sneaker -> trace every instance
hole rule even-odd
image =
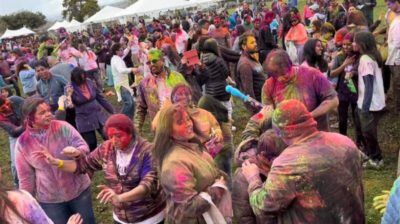
[[[374,160],[370,159],[369,161],[368,159],[368,167],[375,168],[373,169],[378,169],[382,168],[384,164],[382,159],[380,160]]]
[[[370,161],[370,159],[364,152],[360,151],[361,154],[361,158],[363,162],[368,162],[369,159]]]

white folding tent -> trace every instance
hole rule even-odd
[[[74,32],[80,30],[85,29],[85,26],[81,23],[74,19],[70,22],[69,22],[65,20],[61,22],[58,22],[58,21],[49,28],[48,31],[55,30],[56,30],[62,27],[66,29],[69,32]]]
[[[85,28],[84,24],[81,23],[74,19],[66,26],[68,27],[65,27],[67,31],[72,32],[74,32],[80,30],[85,29]]]
[[[122,13],[123,9],[115,7],[109,6],[105,6],[105,7],[89,18],[87,20],[83,22],[84,24],[95,23],[105,22],[115,20],[116,17]]]
[[[194,1],[186,0],[139,0],[125,9],[124,9],[122,13],[117,16],[126,16],[141,15],[151,13],[157,13],[164,12],[170,10],[180,9],[192,6]]]
[[[60,22],[56,21],[50,28],[49,27],[47,31],[56,30],[59,26]]]
[[[65,28],[69,26],[71,24],[67,21],[65,20],[61,22],[58,22],[58,21],[49,28],[48,31],[55,30],[59,29],[59,28],[63,27]]]
[[[33,31],[25,27],[23,27],[17,30],[11,30],[7,29],[4,34],[0,37],[0,39],[8,39],[16,37],[25,36],[35,34]]]

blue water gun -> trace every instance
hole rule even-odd
[[[248,95],[246,95],[239,90],[240,89],[235,88],[230,85],[227,85],[225,89],[226,91],[227,92],[231,94],[231,95],[236,97],[242,100],[242,101],[250,103],[250,104],[256,108],[261,109],[265,106],[264,105],[251,97]]]

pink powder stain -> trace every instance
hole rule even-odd
[[[258,120],[262,120],[264,116],[263,115],[262,113],[257,113],[259,114],[256,114],[255,118]]]
[[[299,204],[304,207],[307,208],[320,208],[325,207],[325,205],[318,192],[314,190],[307,192],[300,193],[302,198],[303,199],[299,200]]]
[[[179,187],[185,187],[185,184],[188,180],[188,176],[184,173],[186,172],[178,171],[176,173],[175,179]]]

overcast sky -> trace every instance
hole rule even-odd
[[[49,20],[62,19],[61,11],[62,12],[62,0],[0,0],[0,15],[4,15],[23,10],[28,10],[34,12],[38,11],[43,13]],[[120,0],[98,0],[99,5],[105,5],[107,4],[122,1]]]

